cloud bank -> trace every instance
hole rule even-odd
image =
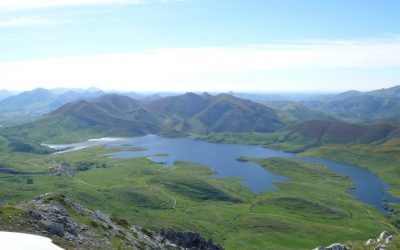
[[[325,41],[321,40],[295,42],[291,43],[229,48],[220,47],[212,48],[188,48],[160,49],[137,53],[128,53],[87,56],[78,56],[28,61],[0,62],[1,88],[8,88],[14,85],[21,89],[37,84],[46,87],[66,86],[77,87],[95,85],[107,89],[111,88],[125,90],[150,91],[200,90],[233,90],[242,88],[246,90],[270,90],[269,85],[279,82],[279,78],[263,77],[269,73],[276,75],[278,71],[281,78],[290,83],[300,84],[305,82],[291,73],[303,71],[315,72],[331,70],[339,71],[354,70],[377,70],[391,68],[400,69],[400,38],[382,40]],[[334,83],[327,75],[325,81],[320,77],[313,82],[313,78],[301,88],[308,89],[318,87],[322,81]]]

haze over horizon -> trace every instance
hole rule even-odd
[[[153,90],[138,91],[134,89],[113,89],[111,88],[105,89],[94,86],[91,86],[79,88],[75,88],[66,86],[59,86],[46,88],[39,85],[27,88],[21,89],[0,88],[0,91],[6,91],[12,94],[17,94],[28,91],[34,91],[40,89],[44,89],[60,93],[68,92],[66,91],[91,92],[102,91],[106,93],[134,93],[145,96],[155,94],[174,94],[193,93],[200,94],[204,93],[215,94],[225,93],[232,94],[266,95],[284,95],[297,96],[295,95],[303,96],[301,95],[307,96],[330,95],[338,94],[353,91],[366,92],[392,88],[396,87],[400,87],[400,85],[389,86],[387,87],[374,89],[364,90],[355,89],[337,90],[311,90],[295,91],[291,90],[283,91],[273,91],[268,90],[262,91],[235,91],[231,90],[223,91],[196,90],[181,90],[171,91],[173,90],[159,91]]]
[[[328,3],[315,0],[307,1],[254,1],[250,5],[248,1],[174,0],[28,0],[20,1],[0,0],[0,76],[0,89],[27,90],[39,87],[48,88],[68,87],[73,88],[85,88],[93,86],[106,90],[145,92],[180,92],[193,91],[228,92],[338,92],[350,90],[365,91],[391,87],[400,83],[400,28],[398,21],[399,2],[392,0],[382,2],[357,0],[350,2],[343,0]]]

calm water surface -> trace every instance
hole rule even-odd
[[[251,145],[223,144],[218,144],[195,140],[191,138],[165,138],[154,135],[132,138],[107,138],[95,140],[90,140],[86,142],[66,145],[47,145],[59,149],[68,149],[62,152],[78,150],[87,147],[100,144],[109,147],[119,147],[132,146],[145,148],[147,150],[139,151],[124,151],[110,154],[111,157],[122,158],[147,157],[156,162],[162,163],[168,167],[173,165],[175,161],[184,161],[196,163],[211,167],[215,172],[214,178],[234,177],[239,178],[239,183],[257,194],[266,191],[278,189],[272,182],[281,181],[289,181],[287,178],[270,173],[266,170],[256,164],[249,162],[242,162],[235,160],[242,156],[246,157],[261,158],[280,157],[303,162],[315,163],[319,163],[323,164],[333,172],[350,177],[355,185],[356,189],[350,189],[349,193],[365,203],[370,204],[383,211],[382,199],[386,199],[390,202],[400,202],[400,200],[393,197],[386,192],[388,185],[381,181],[378,176],[374,175],[366,169],[350,165],[315,157],[298,157],[294,154]],[[158,157],[157,154],[167,154]]]

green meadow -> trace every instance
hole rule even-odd
[[[239,184],[236,179],[214,179],[210,168],[186,162],[178,162],[170,168],[152,162],[145,158],[121,159],[108,158],[105,154],[115,150],[98,146],[70,153],[51,155],[40,155],[24,153],[0,154],[1,170],[12,170],[17,174],[0,174],[0,195],[2,204],[14,205],[48,192],[62,194],[90,208],[102,211],[149,229],[173,228],[179,230],[192,230],[212,239],[227,249],[308,249],[337,242],[364,240],[376,236],[383,230],[396,231],[390,220],[372,207],[364,204],[346,193],[353,185],[350,179],[334,174],[322,165],[299,163],[280,158],[262,159],[253,159],[241,158],[240,160],[253,161],[270,172],[287,177],[290,181],[274,183],[280,190],[266,192],[256,195]],[[45,172],[48,168],[60,166],[76,166],[76,172],[68,177]]]

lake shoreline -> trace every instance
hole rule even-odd
[[[301,157],[295,154],[268,148],[264,146],[237,144],[213,143],[203,141],[193,137],[167,138],[156,135],[147,135],[147,136],[127,138],[106,138],[91,140],[81,143],[58,145],[52,144],[51,147],[66,147],[68,151],[62,151],[57,153],[62,153],[74,151],[93,146],[102,145],[108,147],[117,147],[122,144],[148,149],[139,152],[135,151],[122,151],[109,154],[112,157],[120,158],[151,157],[151,160],[171,167],[176,160],[183,161],[192,162],[207,166],[218,173],[214,178],[242,178],[239,183],[257,194],[261,192],[276,190],[274,182],[287,181],[285,178],[268,173],[269,176],[259,170],[257,164],[247,162],[237,161],[240,157],[257,156],[254,158],[261,158],[280,157],[302,162],[317,163],[323,165],[335,173],[346,176],[349,176],[355,185],[355,187],[348,190],[349,194],[366,203],[374,206],[381,211],[385,211],[381,202],[386,199],[390,202],[399,202],[399,200],[386,192],[389,186],[385,183],[376,175],[364,168],[317,157]],[[221,163],[229,166],[231,169],[214,164],[230,150],[236,152],[233,159],[223,159]],[[202,153],[208,155],[210,159],[200,159],[200,158],[187,150],[192,148],[196,148]],[[214,154],[210,153],[208,147],[219,152],[219,154]],[[258,187],[256,182],[264,182],[268,180],[268,185],[262,184]],[[172,147],[177,147],[172,153],[167,151]],[[158,144],[168,143],[168,147],[159,146]],[[254,164],[245,167],[238,164]],[[264,179],[259,177],[258,175],[263,175]],[[232,168],[233,165],[238,169]],[[250,171],[253,175],[249,174]]]

